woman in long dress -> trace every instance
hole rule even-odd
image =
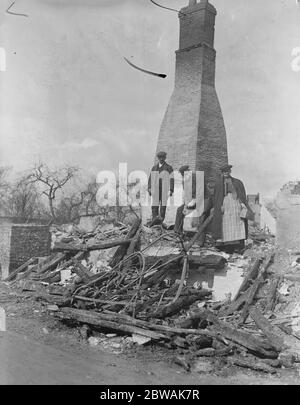
[[[244,247],[244,243],[248,236],[248,223],[247,218],[251,217],[253,213],[248,203],[245,188],[242,182],[238,179],[233,178],[231,175],[231,165],[226,165],[221,170],[222,174],[215,185],[214,198],[214,215],[211,228],[214,238],[218,245],[237,245],[241,248]]]

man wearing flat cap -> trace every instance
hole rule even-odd
[[[157,154],[158,162],[152,169],[148,181],[148,191],[152,199],[152,222],[158,218],[160,222],[164,221],[166,213],[166,209],[168,198],[173,195],[174,191],[174,185],[173,168],[166,161],[167,153],[162,151]]]
[[[248,203],[244,185],[241,180],[232,177],[231,174],[232,165],[227,164],[220,168],[221,174],[215,185],[214,196],[214,216],[212,221],[211,230],[216,241],[220,246],[224,245],[234,249],[234,247],[243,248],[245,240],[248,236],[248,219],[251,219],[254,215]]]

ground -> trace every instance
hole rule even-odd
[[[5,283],[0,283],[0,307],[5,308],[7,332],[0,332],[0,384],[83,384],[106,385],[114,384],[127,385],[150,385],[154,384],[163,385],[173,384],[188,385],[205,385],[220,384],[224,385],[255,384],[263,385],[296,384],[300,382],[298,369],[291,370],[286,369],[273,376],[250,371],[235,367],[221,367],[216,366],[212,374],[187,372],[180,366],[174,363],[174,353],[162,347],[156,346],[133,346],[121,352],[110,345],[105,347],[102,345],[92,346],[89,342],[81,329],[68,327],[57,320],[49,309],[49,304],[34,299],[31,294],[17,290]],[[290,272],[290,252],[286,249],[278,249],[272,271],[278,274]],[[289,283],[290,290],[288,302],[282,304],[289,314],[291,304],[299,301],[300,292],[299,283]],[[286,234],[288,239],[289,221],[285,221],[282,235]]]
[[[144,385],[157,384],[204,385],[219,384],[226,385],[249,384],[299,384],[299,375],[297,370],[280,370],[280,374],[273,376],[256,373],[238,368],[216,368],[214,374],[189,373],[173,362],[174,355],[164,348],[155,346],[138,346],[117,354],[109,347],[104,350],[100,345],[92,347],[84,337],[79,328],[72,328],[64,325],[54,317],[52,312],[48,310],[48,304],[33,299],[31,295],[12,289],[9,285],[2,283],[0,287],[0,304],[6,311],[7,331],[0,333],[0,384],[94,384],[98,385],[121,384]],[[286,254],[281,251],[276,261],[278,269],[282,270],[286,264]]]

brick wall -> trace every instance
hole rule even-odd
[[[40,225],[20,224],[16,225],[12,224],[10,225],[4,225],[0,226],[0,256],[2,275],[3,279],[12,271],[20,266],[32,257],[39,256],[47,256],[50,254],[51,240],[51,235],[49,230],[49,226]]]
[[[176,54],[176,63],[175,86],[161,126],[157,147],[157,151],[162,150],[167,152],[167,161],[176,169],[185,164],[189,164],[192,170],[201,170],[205,172],[205,181],[214,180],[220,167],[228,162],[226,130],[220,105],[215,87],[215,68],[216,52],[213,47],[215,18],[216,12],[213,6],[204,1],[182,9],[180,16],[180,47]]]
[[[184,49],[194,45],[196,45],[200,42],[204,42],[208,44],[212,47],[214,43],[215,23],[216,9],[210,4],[206,4],[202,2],[195,5],[183,8],[179,14],[180,22],[180,39],[179,48]]]
[[[10,252],[11,230],[11,225],[8,224],[4,224],[0,226],[0,260],[1,272],[4,279],[8,274],[10,259]]]

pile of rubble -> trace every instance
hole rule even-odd
[[[272,272],[275,250],[272,240],[268,235],[256,233],[250,242],[251,247],[243,254],[227,255],[217,250],[209,243],[200,248],[197,242],[206,225],[205,223],[189,241],[159,227],[148,228],[141,225],[141,220],[137,218],[131,227],[121,224],[96,229],[88,234],[75,229],[71,232],[55,229],[51,256],[46,258],[33,258],[12,273],[6,281],[16,284],[26,291],[31,291],[37,299],[48,302],[57,319],[71,325],[88,325],[92,330],[134,336],[135,340],[141,344],[152,342],[174,351],[174,360],[188,370],[201,367],[203,359],[224,364],[235,365],[274,374],[280,367],[291,367],[299,360],[297,355],[298,337],[284,330],[275,311],[284,279]],[[233,295],[228,293],[221,301],[215,298],[213,289],[206,283],[196,281],[191,285],[189,279],[193,273],[201,273],[210,269],[215,272],[222,271],[224,267],[235,273],[238,268],[243,272],[238,288]]]

